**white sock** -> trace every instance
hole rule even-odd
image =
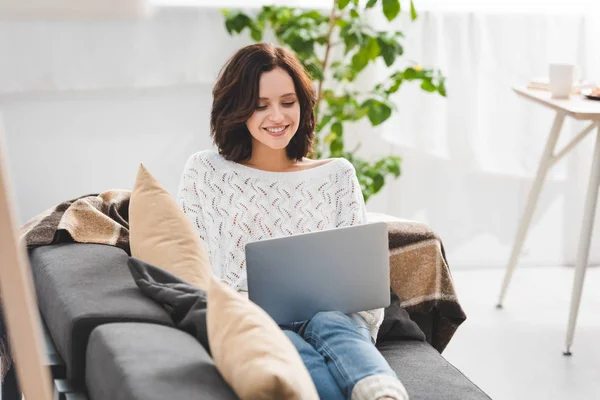
[[[351,400],[382,400],[386,399],[399,400],[408,400],[409,397],[404,386],[398,378],[386,375],[373,375],[360,380],[354,387],[352,393]]]

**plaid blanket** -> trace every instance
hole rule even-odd
[[[391,289],[397,298],[396,306],[403,307],[424,332],[428,342],[441,353],[458,327],[467,318],[457,299],[441,240],[439,237],[424,224],[398,219],[384,214],[368,213],[369,222],[382,221],[388,223],[390,258],[390,275]],[[126,190],[112,190],[98,194],[92,194],[64,202],[31,219],[21,229],[21,237],[28,248],[56,243],[69,242],[95,243],[117,246],[130,254],[128,239],[128,206],[131,192]],[[2,380],[11,363],[7,339],[4,334],[0,339],[0,357],[2,361]]]
[[[28,221],[21,229],[21,237],[28,248],[56,243],[71,241],[83,243],[96,243],[117,246],[130,254],[128,238],[128,210],[131,191],[127,190],[111,190],[98,194],[86,195],[73,200],[66,201],[42,213]]]
[[[428,342],[441,353],[449,342],[459,325],[466,320],[466,316],[457,298],[441,239],[425,224],[393,217],[384,214],[368,213],[368,222],[386,222],[388,226],[388,234],[390,257],[390,283],[392,291],[398,298],[398,305],[407,311],[412,320],[416,322],[425,334]]]

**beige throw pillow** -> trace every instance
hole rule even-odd
[[[213,279],[208,292],[207,307],[207,332],[212,356],[218,369],[225,380],[242,400],[278,399],[301,400],[319,399],[315,386],[295,347],[273,320],[263,310],[223,283]]]
[[[129,237],[132,256],[163,269],[185,281],[207,291],[209,285],[212,272],[207,252],[203,243],[191,223],[170,194],[148,171],[144,166],[140,165],[133,190],[131,196],[129,208]]]

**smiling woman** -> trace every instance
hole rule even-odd
[[[211,134],[219,152],[199,151],[189,158],[181,178],[178,201],[206,246],[213,271],[218,279],[240,292],[248,292],[245,252],[245,245],[250,242],[363,224],[367,222],[366,210],[356,171],[351,163],[343,158],[312,160],[306,158],[312,149],[315,124],[315,95],[308,74],[293,51],[263,43],[243,47],[225,64],[213,90],[213,106],[211,114]],[[321,399],[408,399],[406,390],[386,360],[374,345],[384,315],[382,308],[345,315],[334,311],[319,312],[309,320],[280,326],[299,354],[308,370]]]

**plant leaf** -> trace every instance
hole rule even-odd
[[[402,79],[400,78],[401,79],[396,79],[394,83],[391,87],[386,90],[386,94],[391,94],[397,92],[402,83]]]
[[[370,37],[367,42],[366,48],[365,50],[369,59],[372,60],[376,59],[380,54],[381,50],[377,39],[372,37]]]
[[[372,125],[376,126],[382,123],[386,120],[391,116],[392,109],[386,104],[380,101],[373,99],[369,99],[364,102],[361,107],[368,109],[367,115]]]
[[[377,40],[381,51],[380,52],[383,57],[385,63],[388,67],[392,65],[394,63],[396,56],[393,46],[390,46],[383,38],[379,37]]]
[[[382,0],[383,8],[383,12],[386,17],[388,21],[392,21],[399,13],[401,9],[400,2],[399,0]]]
[[[369,54],[362,49],[360,50],[352,56],[352,68],[355,72],[359,72],[363,70],[365,68],[369,61]]]
[[[435,92],[437,89],[437,87],[433,84],[431,80],[426,79],[422,81],[421,88],[424,90],[428,92]]]
[[[336,121],[331,126],[331,131],[335,133],[338,137],[341,137],[343,133],[343,127],[341,123],[342,122]]]
[[[384,176],[380,173],[378,173],[374,176],[373,181],[373,193],[375,193],[379,192],[384,185],[385,181]]]
[[[341,10],[343,10],[350,2],[350,0],[337,0],[338,9]]]
[[[320,81],[323,79],[323,74],[322,65],[313,59],[307,58],[308,59],[301,60],[306,69],[309,73],[311,76],[313,80]]]
[[[419,76],[419,72],[413,68],[412,67],[408,67],[403,73],[403,78],[407,80],[413,80],[418,78]]]
[[[251,32],[251,35],[252,39],[258,42],[260,42],[262,39],[262,31],[258,26],[257,24],[252,21],[252,23],[248,25]]]
[[[321,120],[317,123],[316,127],[316,131],[318,132],[320,131],[331,121],[332,117],[331,115],[326,115],[321,118]]]
[[[447,94],[445,84],[445,79],[441,77],[437,88],[440,95],[446,97]]]
[[[417,19],[417,13],[414,4],[413,0],[411,0],[410,3],[410,8],[411,20],[413,21]]]
[[[324,142],[324,143],[329,144],[333,142],[333,141],[337,139],[337,137],[335,133],[331,132],[325,137]]]
[[[341,138],[336,138],[335,140],[331,142],[330,147],[331,155],[335,157],[339,155],[343,150],[344,146],[343,140],[339,139]]]
[[[348,54],[358,43],[357,35],[353,34],[349,34],[344,36],[343,35],[343,39],[345,44],[345,49],[344,54]]]
[[[371,8],[375,6],[377,2],[377,0],[369,0],[368,3],[367,3],[365,8]]]
[[[385,161],[385,166],[388,172],[392,174],[396,177],[400,176],[401,169],[400,171],[401,158],[396,156],[389,156],[384,159]]]

